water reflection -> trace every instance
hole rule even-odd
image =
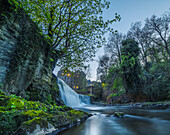
[[[76,127],[74,127],[68,130],[61,133],[59,134],[62,135],[169,135],[170,133],[170,110],[149,110],[131,109],[123,107],[108,107],[91,106],[87,107],[84,107],[84,111],[85,110],[95,115],[89,118],[83,123]],[[126,114],[124,118],[114,118],[112,114],[116,111],[122,111]]]

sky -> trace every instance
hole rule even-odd
[[[127,32],[130,28],[131,24],[139,21],[143,23],[141,24],[144,24],[146,18],[150,18],[153,15],[160,16],[167,11],[170,11],[170,0],[107,0],[110,1],[110,5],[109,9],[105,10],[104,9],[103,16],[104,20],[113,19],[115,14],[116,13],[117,13],[121,16],[121,20],[120,22],[116,22],[109,26],[115,30],[124,34],[128,33]],[[104,50],[103,47],[97,50],[96,56],[94,59],[97,61],[90,62],[91,76],[89,79],[92,81],[96,81],[97,77],[97,72],[96,70],[98,66],[98,61],[97,63],[98,58],[104,54]],[[108,39],[109,34],[108,32],[105,36],[106,39]],[[56,74],[57,74],[58,69],[56,68],[57,69],[53,72]]]
[[[169,9],[170,7],[170,0],[108,0],[110,1],[110,5],[109,9],[105,10],[104,9],[103,17],[105,20],[114,18],[115,13],[117,13],[121,16],[121,20],[120,22],[116,22],[109,26],[111,27],[115,30],[124,34],[128,33],[127,32],[130,28],[131,24],[140,21],[143,25],[145,22],[146,18],[150,18],[153,15],[160,16],[167,11],[170,11]],[[87,79],[89,79],[92,81],[96,81],[97,77],[97,71],[96,70],[98,66],[98,61],[97,63],[98,58],[104,54],[104,50],[103,47],[97,51],[95,59],[97,61],[90,62],[91,73],[91,77]],[[108,32],[105,36],[107,40],[108,39],[109,33]]]

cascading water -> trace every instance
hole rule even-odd
[[[57,78],[57,85],[58,83],[61,98],[66,105],[72,107],[76,107],[81,106],[86,104],[90,104],[90,97],[88,96],[83,95],[79,94],[78,94],[72,89],[62,80],[58,77]]]

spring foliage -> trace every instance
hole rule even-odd
[[[88,60],[95,56],[96,48],[100,48],[104,41],[105,43],[105,38],[102,36],[109,30],[113,32],[113,29],[109,29],[109,24],[120,20],[120,16],[115,13],[115,18],[110,20],[104,21],[102,16],[103,10],[109,8],[109,2],[105,0],[103,2],[100,0],[9,0],[10,2],[18,7],[22,7],[32,19],[41,29],[41,33],[45,35],[47,39],[49,39],[50,43],[52,47],[52,51],[57,58],[55,61],[59,59],[58,64],[65,67],[74,68],[78,66],[83,68],[83,63]]]

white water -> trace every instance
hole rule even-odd
[[[72,89],[61,79],[57,77],[57,83],[59,87],[60,95],[61,98],[65,104],[66,105],[72,107],[78,107],[88,104],[90,104],[90,98],[89,96],[85,96],[85,95],[78,94]]]

